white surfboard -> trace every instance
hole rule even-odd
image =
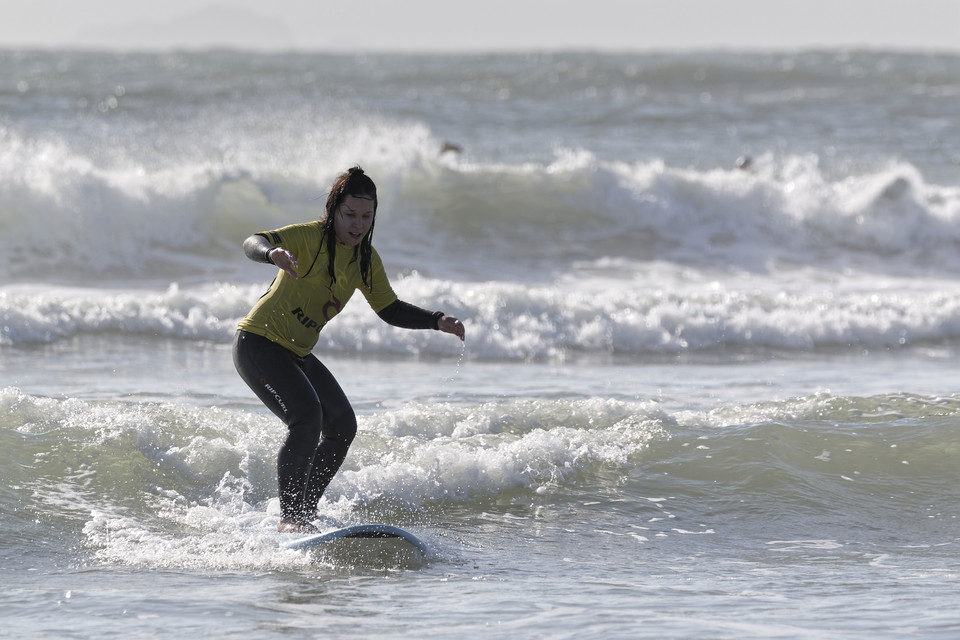
[[[392,539],[408,543],[426,557],[428,553],[426,545],[419,539],[411,533],[394,526],[382,524],[358,524],[285,542],[280,545],[288,549],[308,549],[337,540],[348,539]]]

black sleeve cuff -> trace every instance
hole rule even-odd
[[[439,329],[439,321],[445,314],[441,311],[431,312],[400,300],[396,300],[378,313],[379,317],[389,324],[402,328],[411,329]]]

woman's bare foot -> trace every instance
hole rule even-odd
[[[279,533],[304,533],[306,534],[319,533],[319,529],[310,523],[305,523],[297,522],[289,518],[282,518],[276,527]]]

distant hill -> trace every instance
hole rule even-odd
[[[168,21],[144,21],[86,30],[78,33],[75,38],[82,46],[100,49],[123,49],[146,50],[230,48],[282,50],[298,48],[293,34],[281,17],[223,4],[210,4]]]

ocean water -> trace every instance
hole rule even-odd
[[[0,50],[0,602],[5,632],[18,637],[409,638],[960,638],[956,598],[960,560],[960,56],[871,51],[822,51],[758,54],[269,55],[232,51],[153,54]],[[375,547],[313,553],[279,549],[274,464],[283,430],[233,371],[229,348],[236,324],[273,278],[272,268],[245,260],[239,245],[249,233],[318,217],[330,179],[358,162],[379,182],[381,203],[374,240],[401,298],[463,319],[468,339],[389,328],[357,298],[323,333],[315,352],[337,375],[359,414],[360,435],[319,509],[330,520],[401,525],[428,543],[429,558],[404,558]]]

